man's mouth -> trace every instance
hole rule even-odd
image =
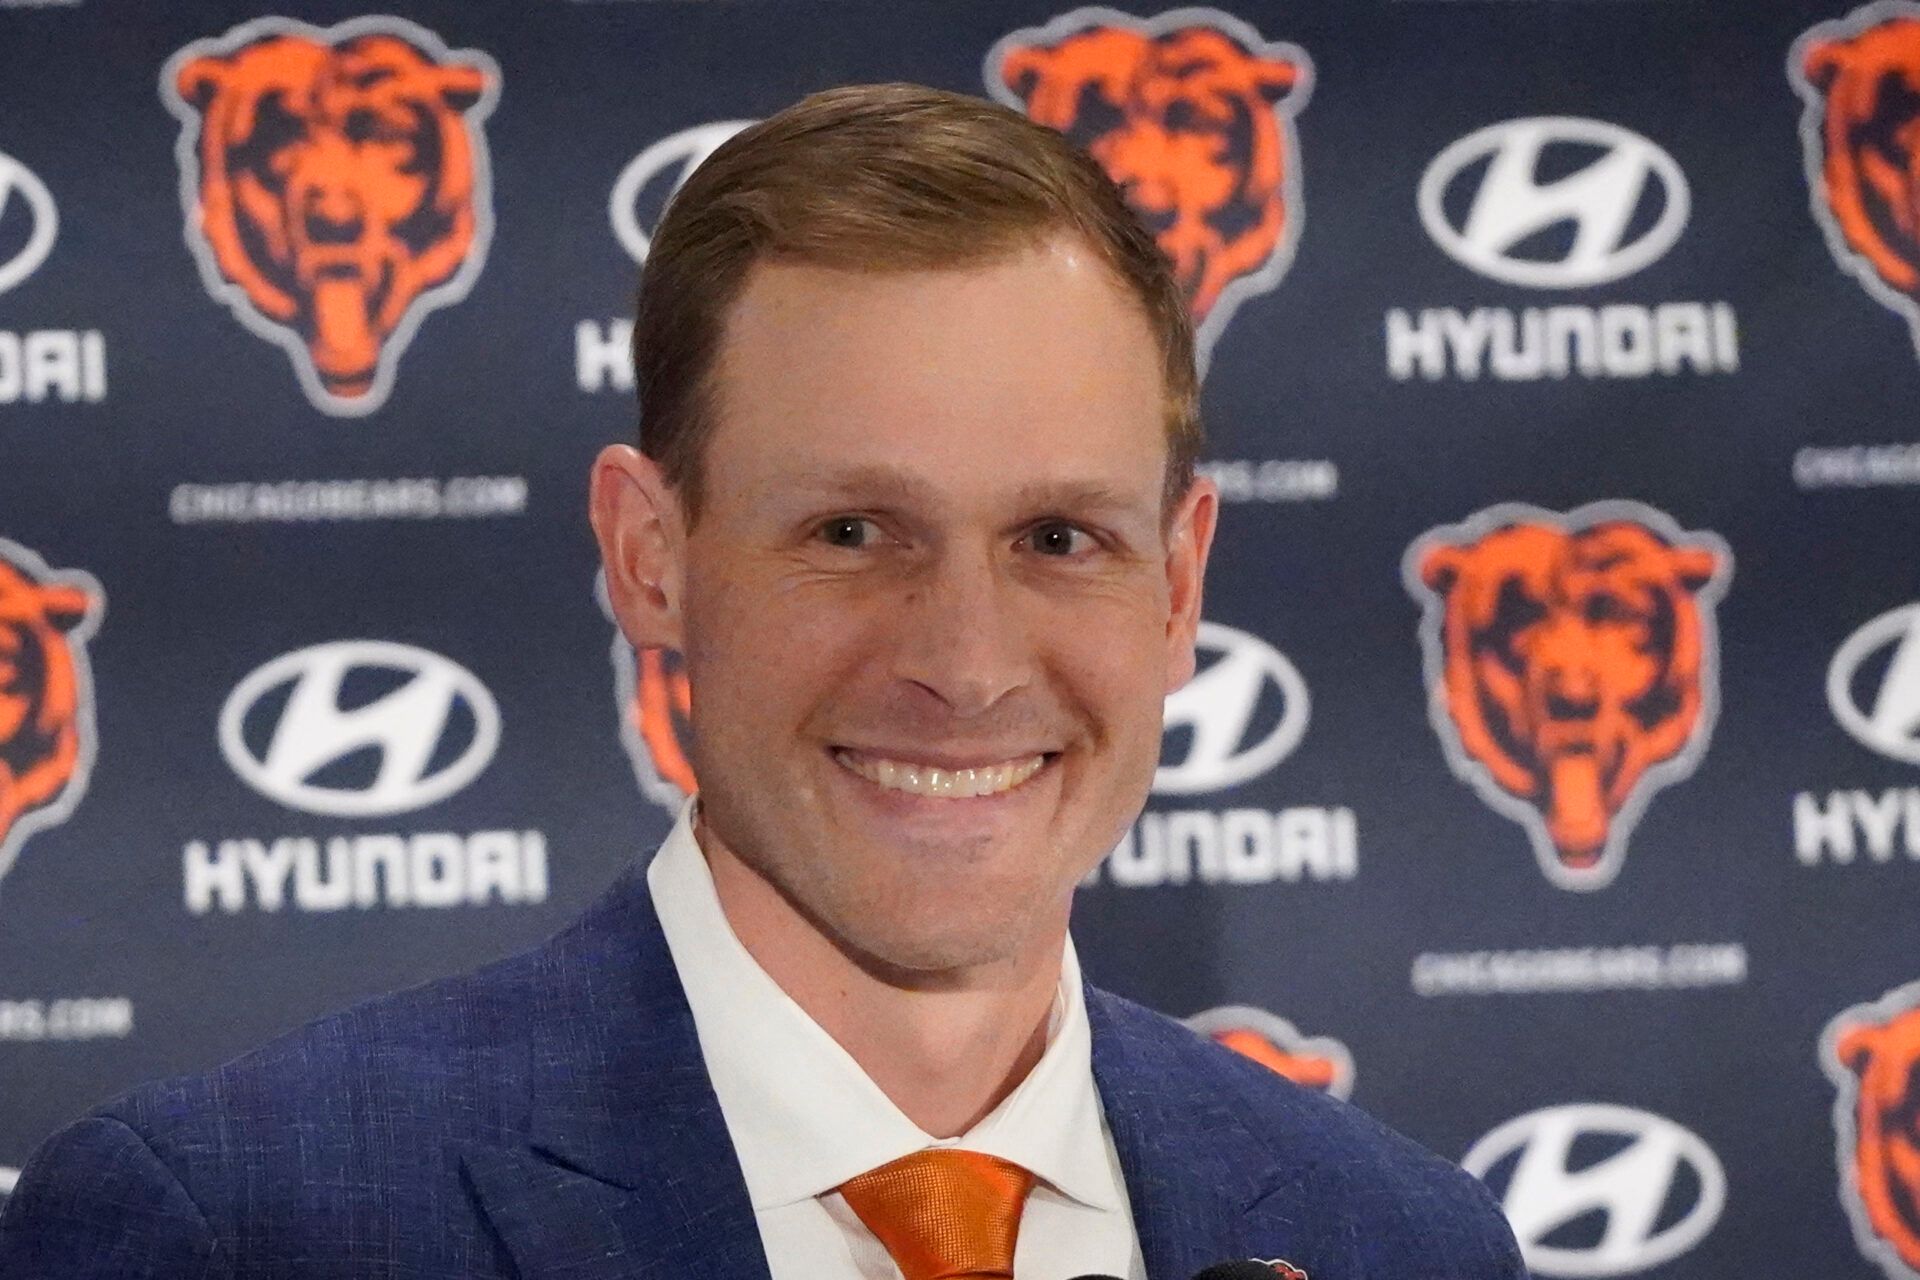
[[[1050,755],[1042,753],[966,768],[946,768],[898,760],[839,747],[832,752],[836,761],[848,770],[885,789],[925,796],[953,799],[991,796],[1012,790],[1033,778],[1046,764]]]

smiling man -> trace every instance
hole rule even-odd
[[[141,1089],[58,1134],[30,1163],[0,1229],[0,1274],[68,1276],[757,1277],[779,1280],[1061,1280],[1084,1275],[1183,1280],[1210,1263],[1251,1256],[1316,1280],[1505,1280],[1523,1275],[1510,1235],[1477,1182],[1353,1110],[1082,982],[1067,928],[1073,889],[1140,811],[1158,758],[1163,696],[1189,679],[1218,495],[1194,470],[1198,431],[1191,328],[1165,263],[1096,163],[1016,113],[959,96],[894,84],[817,94],[722,146],[675,199],[652,245],[635,328],[642,447],[610,446],[594,465],[590,505],[616,616],[631,642],[684,655],[698,792],[655,857],[551,943],[485,970],[359,1006],[208,1074]]]

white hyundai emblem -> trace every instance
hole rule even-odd
[[[629,162],[616,180],[610,199],[610,215],[615,235],[635,262],[644,263],[650,247],[652,233],[643,225],[640,204],[644,193],[664,174],[672,172],[669,189],[659,195],[660,207],[682,186],[694,170],[724,142],[752,124],[754,120],[733,120],[697,125],[675,133],[648,146]]]
[[[1623,278],[1657,261],[1680,237],[1689,216],[1689,189],[1679,166],[1664,150],[1635,132],[1603,121],[1573,117],[1539,117],[1510,120],[1477,130],[1444,148],[1427,167],[1418,190],[1418,211],[1427,232],[1445,252],[1472,270],[1505,283],[1547,289],[1594,286]],[[1539,175],[1543,155],[1551,145],[1588,153],[1591,158],[1580,168],[1543,182]],[[1572,230],[1568,243],[1523,253],[1525,242],[1564,223]],[[1635,221],[1650,186],[1657,188],[1659,213]],[[1471,191],[1454,191],[1466,172],[1483,162]],[[1464,205],[1448,196],[1466,194]]]
[[[1878,616],[1857,629],[1837,650],[1828,670],[1827,691],[1830,708],[1841,726],[1861,743],[1896,760],[1920,765],[1920,604],[1909,604]],[[1890,658],[1875,680],[1862,673],[1866,663],[1891,649]]]
[[[1204,665],[1193,679],[1165,699],[1163,724],[1165,731],[1186,730],[1192,735],[1180,760],[1162,763],[1155,774],[1151,790],[1162,795],[1185,795],[1219,790],[1249,780],[1274,767],[1296,747],[1307,729],[1309,702],[1307,688],[1296,667],[1283,655],[1260,638],[1221,624],[1201,622],[1196,643]],[[1278,706],[1271,724],[1261,730],[1261,710]],[[1209,666],[1203,662],[1208,653],[1219,655]]]
[[[0,152],[0,224],[4,224],[17,202],[25,207],[29,222],[25,243],[8,256],[0,257],[0,294],[27,279],[46,259],[54,246],[58,228],[57,209],[50,192],[38,177],[17,160]],[[7,245],[0,242],[0,256],[7,253]]]
[[[255,670],[238,684],[224,703],[219,720],[219,746],[232,769],[259,792],[290,807],[326,816],[357,817],[389,815],[417,809],[450,796],[472,781],[489,763],[499,742],[500,719],[496,704],[481,682],[463,667],[431,651],[392,642],[354,640],[325,643],[282,655]],[[356,784],[315,781],[315,776],[350,755],[376,749],[379,761],[369,780]],[[377,672],[402,680],[370,701],[343,710],[341,695],[350,675]],[[284,688],[288,695],[264,735],[249,735],[249,714],[266,698]],[[456,710],[464,706],[471,732],[444,760],[443,743],[455,729]]]
[[[1647,1111],[1607,1104],[1569,1104],[1537,1110],[1503,1124],[1478,1141],[1462,1160],[1462,1167],[1484,1181],[1495,1167],[1518,1152],[1503,1188],[1490,1181],[1532,1273],[1550,1277],[1611,1277],[1641,1271],[1676,1258],[1699,1243],[1717,1222],[1726,1201],[1726,1176],[1718,1159],[1702,1139],[1675,1122]],[[1604,1220],[1589,1243],[1544,1243],[1554,1232],[1596,1213]],[[1574,1148],[1582,1139],[1603,1145],[1598,1159],[1578,1156]]]

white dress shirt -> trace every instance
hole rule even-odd
[[[1075,948],[1067,940],[1044,1052],[1033,1070],[991,1113],[958,1139],[936,1140],[907,1118],[839,1045],[772,980],[737,939],[721,908],[707,863],[693,835],[690,800],[647,871],[650,893],[692,1012],[704,1060],[742,1169],[773,1280],[900,1280],[901,1274],[877,1238],[858,1219],[834,1188],[861,1173],[925,1148],[952,1146],[999,1156],[1036,1174],[1016,1239],[1015,1280],[1066,1280],[1093,1272],[1146,1280],[1121,1170],[1091,1073],[1090,1035]]]

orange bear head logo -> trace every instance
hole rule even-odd
[[[1893,991],[1879,1001],[1847,1010],[1829,1023],[1822,1037],[1821,1065],[1837,1088],[1834,1119],[1843,1200],[1853,1224],[1856,1241],[1863,1254],[1881,1266],[1891,1280],[1920,1280],[1920,981]]]
[[[615,625],[611,646],[620,736],[642,790],[649,799],[676,814],[684,800],[698,789],[691,761],[691,690],[680,654],[652,649],[636,652]],[[604,614],[613,621],[603,570],[596,578],[595,593]]]
[[[1920,345],[1920,5],[1878,3],[1861,8],[1845,19],[1817,24],[1797,39],[1789,56],[1788,76],[1805,103],[1801,128],[1806,172],[1816,213],[1836,262],[1862,282],[1877,299],[1906,317]]]
[[[1404,561],[1408,589],[1426,605],[1422,629],[1431,714],[1457,775],[1473,783],[1491,805],[1528,826],[1542,868],[1555,884],[1568,889],[1602,888],[1617,874],[1628,834],[1654,790],[1689,774],[1705,749],[1717,708],[1717,646],[1713,610],[1731,574],[1732,554],[1715,534],[1684,534],[1665,514],[1634,503],[1608,501],[1562,515],[1517,505],[1496,507],[1416,540]]]
[[[1343,1042],[1330,1037],[1306,1037],[1290,1022],[1263,1009],[1247,1006],[1225,1006],[1205,1011],[1185,1020],[1187,1027],[1268,1068],[1298,1085],[1344,1099],[1351,1097],[1354,1078],[1353,1058]]]
[[[5,874],[28,835],[68,818],[84,792],[94,756],[95,741],[91,681],[85,643],[96,629],[104,606],[104,594],[92,576],[76,571],[53,571],[36,553],[0,538],[0,876]]]
[[[179,50],[161,73],[161,97],[184,124],[178,150],[188,236],[208,291],[253,330],[288,349],[304,390],[317,409],[339,416],[365,415],[385,403],[401,356],[427,311],[463,299],[482,266],[492,226],[489,168],[481,123],[496,101],[501,76],[491,58],[473,51],[450,52],[435,34],[399,18],[360,18],[325,30],[282,18],[259,19]]]
[[[1015,31],[998,42],[985,60],[988,92],[1081,145],[1103,165],[1169,258],[1193,316],[1202,372],[1213,343],[1243,299],[1274,288],[1291,260],[1302,217],[1298,144],[1293,122],[1312,88],[1312,64],[1303,49],[1270,42],[1231,14],[1185,8],[1146,21],[1101,8],[1074,10],[1041,27]]]

